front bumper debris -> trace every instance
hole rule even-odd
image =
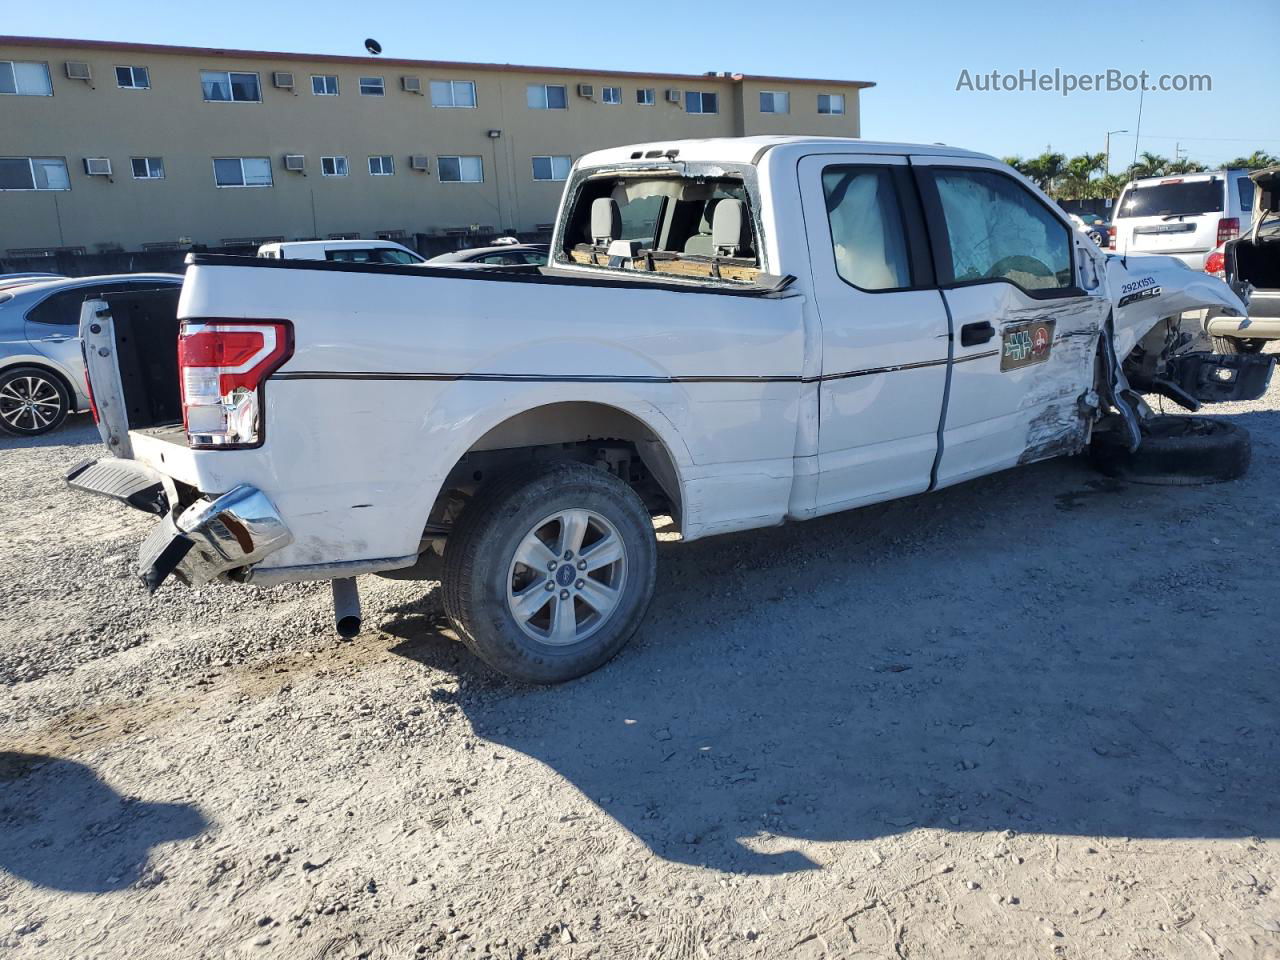
[[[293,536],[270,500],[257,488],[243,484],[214,499],[202,498],[184,509],[170,505],[177,500],[166,490],[161,475],[136,461],[112,459],[79,464],[67,474],[67,483],[78,490],[106,496],[163,517],[138,550],[138,574],[152,593],[171,575],[189,586],[201,586],[223,575],[243,580],[250,568],[267,556],[293,542]]]

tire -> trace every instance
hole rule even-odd
[[[0,371],[0,431],[17,436],[37,436],[53,430],[62,424],[70,411],[71,402],[69,392],[59,377],[42,368],[31,366],[21,366]]]
[[[1262,352],[1265,348],[1267,340],[1259,338],[1242,338],[1218,336],[1213,336],[1212,340],[1214,352],[1220,354],[1254,354]]]
[[[605,470],[575,462],[563,462],[500,478],[480,491],[449,536],[444,555],[443,596],[445,611],[460,635],[480,658],[507,677],[526,682],[548,684],[570,680],[596,669],[615,656],[635,632],[649,605],[656,578],[656,541],[649,513],[633,489]]]
[[[1206,416],[1157,416],[1143,424],[1143,440],[1137,451],[1131,452],[1126,448],[1122,431],[1108,431],[1095,434],[1090,447],[1093,464],[1105,475],[1139,483],[1166,485],[1190,485],[1223,482],[1239,478],[1247,472],[1251,459],[1251,442],[1247,430],[1227,421]]]

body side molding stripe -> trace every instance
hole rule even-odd
[[[996,355],[998,351],[993,350],[956,358],[952,362],[946,358],[807,377],[795,376],[720,376],[716,375],[663,377],[657,376],[520,374],[472,373],[468,374],[340,371],[295,371],[275,373],[270,380],[336,380],[472,382],[622,383],[678,384],[683,383],[810,383],[846,379],[925,368],[980,359]]]

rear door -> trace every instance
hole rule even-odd
[[[26,335],[33,349],[51,361],[70,377],[80,394],[84,395],[85,389],[78,325],[83,301],[98,298],[106,287],[100,286],[84,286],[55,292],[27,311],[25,322]]]
[[[1087,438],[1087,424],[1080,401],[1091,388],[1098,337],[1110,304],[1092,270],[1087,271],[1090,290],[1082,289],[1080,265],[1088,242],[1055,206],[996,161],[961,161],[943,157],[914,157],[939,279],[954,330],[953,359],[936,485],[943,486],[1018,464],[1078,450]]]
[[[1172,255],[1205,253],[1216,247],[1220,219],[1230,219],[1226,208],[1227,182],[1222,174],[1199,174],[1139,181],[1125,189],[1116,208],[1116,252],[1122,255],[1129,253]]]
[[[948,328],[945,307],[935,285],[919,205],[906,156],[819,155],[802,158],[799,167],[803,211],[810,255],[812,286],[821,323],[821,350],[818,511],[827,512],[927,490],[938,447],[938,430],[947,378]]]

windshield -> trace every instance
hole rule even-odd
[[[1176,181],[1128,188],[1121,200],[1116,218],[1192,215],[1222,211],[1224,198],[1221,179],[1215,178],[1202,181]]]

